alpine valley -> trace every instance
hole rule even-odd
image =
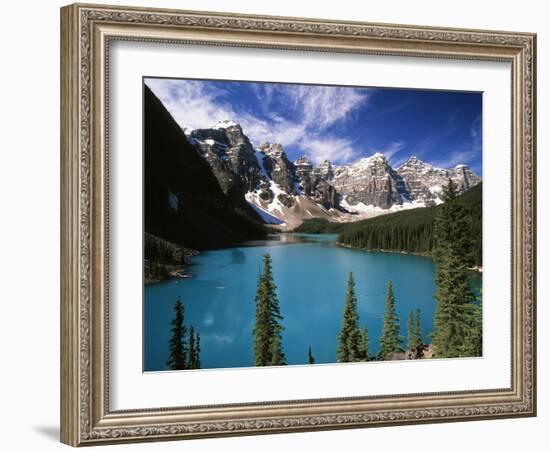
[[[349,118],[357,129],[332,124],[331,133],[350,136],[342,141],[315,131],[327,111],[353,103],[354,96],[332,87],[254,86],[226,82],[224,92],[207,81],[159,80],[154,90],[144,83],[143,100],[143,366],[145,371],[180,370],[337,363],[482,356],[482,179],[465,164],[465,160],[481,170],[481,132],[475,118],[481,116],[480,94],[413,92],[380,91],[377,98],[393,106],[412,94],[412,111],[402,112],[403,121],[414,117],[414,125],[380,118],[376,127],[367,111]],[[295,125],[293,115],[282,126],[255,127],[250,117],[286,112],[287,103],[263,96],[270,88],[287,94],[282,99],[300,98],[304,106],[323,103],[327,108],[310,108],[310,125],[293,141],[284,132]],[[242,110],[207,104],[207,96],[192,102],[193,91],[202,87],[215,97],[221,92]],[[461,136],[428,148],[422,145],[424,138],[452,132],[455,126]],[[371,131],[389,150],[384,153],[365,150],[356,143],[368,141]],[[415,142],[427,161],[447,161],[443,169],[411,155],[404,142]],[[410,141],[401,136],[423,129],[418,139]],[[457,104],[471,111],[457,120]],[[222,120],[205,129],[203,124],[231,117],[241,121]],[[397,150],[404,163],[391,165]],[[399,151],[390,146],[401,138]],[[338,164],[322,159],[339,158]]]

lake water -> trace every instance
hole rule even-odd
[[[248,367],[253,365],[253,329],[255,317],[254,299],[263,254],[270,253],[273,263],[273,272],[283,316],[283,346],[288,364],[306,364],[309,345],[317,363],[334,363],[336,359],[337,338],[340,328],[349,271],[354,273],[361,328],[367,323],[370,339],[370,355],[378,351],[378,340],[381,330],[388,279],[393,281],[397,309],[401,322],[401,335],[407,337],[407,316],[410,310],[421,309],[424,340],[429,341],[435,307],[434,262],[430,257],[395,253],[367,252],[334,246],[337,235],[280,234],[264,241],[250,242],[239,247],[203,252],[192,258],[188,271],[192,278],[173,280],[146,286],[144,290],[144,371],[167,370],[168,344],[174,303],[179,296],[185,306],[185,324],[194,326],[201,336],[201,358],[202,368]],[[472,285],[475,289],[481,286],[481,276],[474,273]]]

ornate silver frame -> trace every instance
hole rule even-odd
[[[536,291],[535,131],[536,35],[527,33],[440,28],[217,13],[74,4],[61,9],[61,293],[61,441],[74,446],[154,440],[320,430],[329,429],[529,416],[536,415]],[[132,411],[110,411],[108,394],[108,274],[106,262],[108,253],[107,140],[106,77],[109,43],[114,39],[316,51],[506,61],[512,65],[512,249],[512,386],[508,389],[313,400]]]

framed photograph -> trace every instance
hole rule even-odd
[[[459,29],[74,4],[61,9],[61,162],[62,166],[61,441],[69,445],[84,445],[530,416],[536,415],[535,282],[535,145],[536,35],[529,33]]]

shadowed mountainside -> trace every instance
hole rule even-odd
[[[242,241],[263,238],[266,233],[256,214],[244,200],[240,201],[228,198],[221,189],[208,164],[188,142],[182,130],[159,100],[148,87],[144,85],[144,226],[146,231],[167,240],[192,249],[204,249],[228,246]]]

